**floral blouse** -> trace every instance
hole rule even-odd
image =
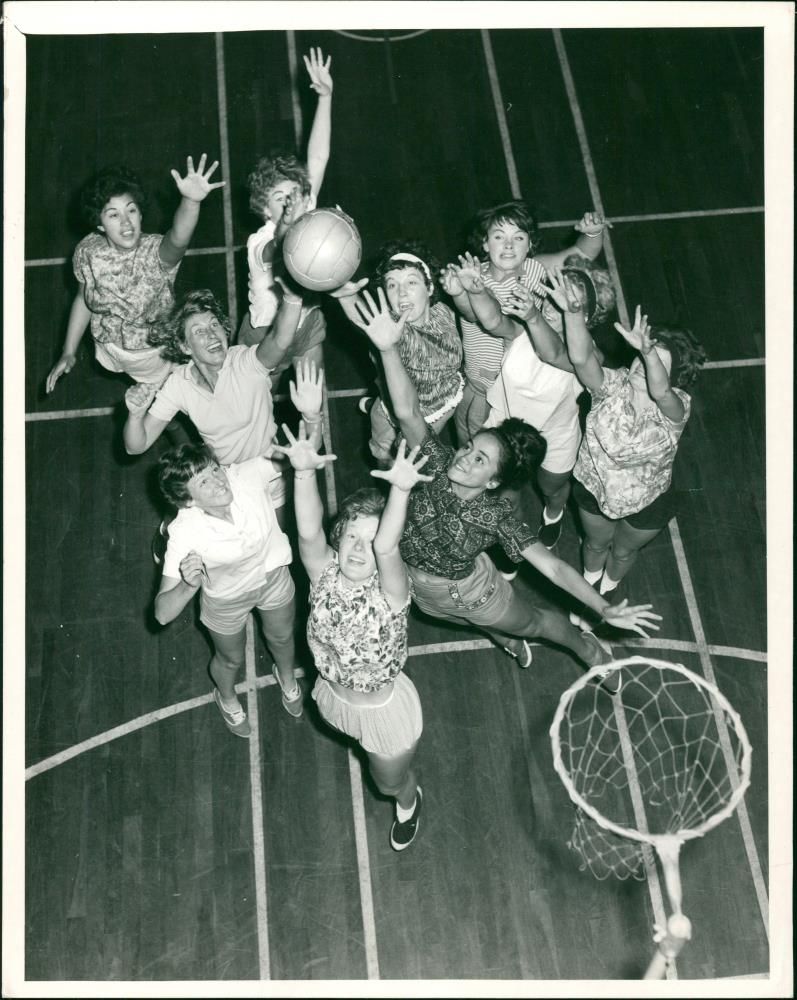
[[[342,581],[337,554],[324,569],[310,591],[310,610],[307,626],[307,638],[317,668],[322,677],[355,691],[368,693],[380,690],[400,673],[407,659],[407,624],[410,602],[409,594],[404,607],[398,611],[393,610],[382,591],[378,572],[357,586],[349,586]]]
[[[666,417],[655,404],[638,411],[634,405],[634,394],[627,367],[615,370],[603,368],[604,378],[600,389],[591,390],[592,408],[587,417],[585,430],[573,474],[595,497],[602,512],[609,518],[618,519],[634,514],[646,507],[670,487],[673,464],[679,440],[689,418],[691,402],[689,395],[680,388],[672,389],[685,406],[682,421],[675,422]]]

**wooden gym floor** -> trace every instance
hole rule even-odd
[[[154,196],[145,229],[162,233],[176,205],[169,169],[204,151],[220,159],[227,189],[208,198],[178,287],[212,287],[238,320],[246,303],[246,175],[257,155],[306,131],[314,109],[300,57],[313,44],[334,57],[333,149],[320,203],[341,205],[359,225],[367,257],[387,237],[418,234],[445,260],[460,250],[463,223],[478,207],[522,193],[535,207],[549,248],[560,247],[585,209],[601,206],[613,221],[610,258],[628,312],[639,302],[654,319],[678,318],[696,331],[711,359],[698,384],[676,472],[681,513],[641,556],[626,584],[631,599],[651,601],[664,618],[660,636],[622,644],[624,655],[645,649],[713,678],[743,718],[754,748],[752,785],[738,814],[682,852],[684,905],[696,932],[677,963],[678,979],[768,975],[768,773],[764,307],[763,34],[759,28],[696,29],[429,31],[390,41],[323,31],[27,37],[25,359],[27,515],[25,713],[25,979],[34,981],[397,980],[589,980],[638,978],[651,955],[654,900],[649,883],[596,882],[567,849],[573,811],[552,766],[548,729],[561,692],[579,676],[579,667],[561,651],[537,645],[532,669],[523,673],[477,634],[411,615],[409,672],[421,695],[426,723],[417,763],[426,799],[419,841],[399,857],[387,845],[391,808],[364,780],[358,758],[308,710],[300,722],[282,712],[260,635],[252,632],[243,687],[255,731],[249,743],[231,738],[210,699],[207,643],[191,606],[166,629],[150,613],[157,576],[148,548],[160,516],[151,481],[159,447],[137,459],[126,458],[119,442],[125,381],[98,368],[86,336],[76,369],[46,398],[43,381],[59,352],[72,295],[71,253],[81,234],[73,201],[82,182],[107,161],[125,162],[139,170]],[[329,303],[326,364],[332,449],[340,456],[327,483],[328,507],[367,479],[366,428],[355,404],[371,380],[365,341]],[[560,556],[579,566],[577,523],[569,512]],[[314,671],[303,653],[306,689]]]

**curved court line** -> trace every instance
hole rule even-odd
[[[214,697],[210,693],[152,711],[90,738],[54,755],[36,763],[25,770],[25,781],[64,763],[81,754],[150,725],[210,703]],[[468,639],[409,646],[408,658],[438,654],[495,649],[494,644],[488,639]],[[616,644],[632,648],[699,653],[700,648],[697,643],[692,641],[655,637],[646,639],[640,638],[624,638]],[[760,663],[767,663],[767,652],[720,645],[712,645],[707,647],[711,654]],[[255,677],[254,687],[258,689],[276,685],[273,675]],[[251,683],[247,680],[236,685],[236,692],[248,692]],[[301,668],[297,668],[297,676],[304,677],[306,672]],[[530,642],[533,647],[540,647],[540,643]]]
[[[384,44],[385,41],[396,42],[408,40],[427,33],[431,29],[424,29],[415,31],[400,35],[383,35],[379,37],[365,36],[354,32],[338,29],[335,33],[354,40],[362,41],[372,43],[379,43]]]

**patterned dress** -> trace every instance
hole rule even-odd
[[[394,680],[401,671],[407,659],[407,626],[410,596],[402,609],[395,612],[382,592],[378,572],[359,585],[351,586],[343,582],[336,553],[334,558],[323,570],[310,592],[310,611],[307,624],[307,638],[317,669],[323,678],[357,692],[372,693]]]

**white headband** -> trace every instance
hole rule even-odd
[[[432,282],[431,274],[428,266],[422,259],[412,254],[403,252],[392,255],[389,259],[391,261],[404,261],[412,263],[416,263],[420,265],[430,285]]]

